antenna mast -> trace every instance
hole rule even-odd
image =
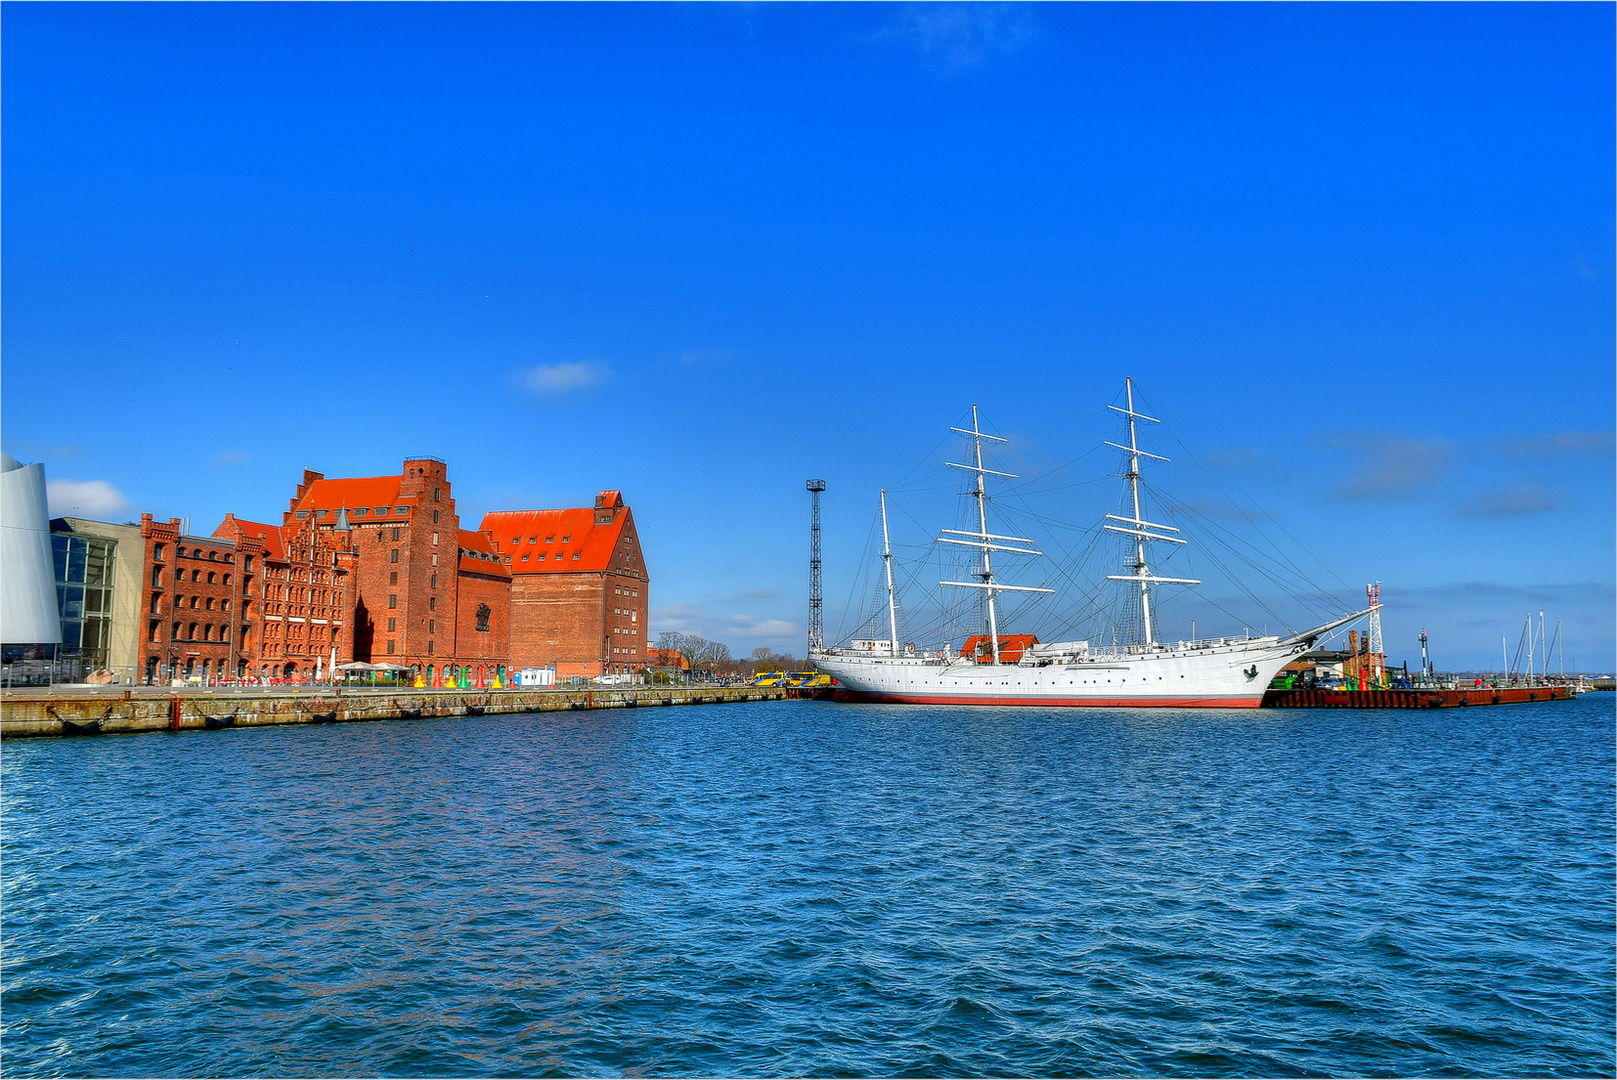
[[[1153,533],[1150,529],[1178,532],[1176,528],[1143,520],[1140,490],[1140,457],[1146,457],[1167,463],[1168,458],[1140,450],[1137,443],[1136,421],[1141,420],[1157,424],[1161,421],[1134,411],[1132,378],[1126,378],[1126,408],[1107,407],[1126,416],[1129,442],[1127,446],[1107,441],[1106,445],[1128,452],[1129,456],[1125,478],[1129,481],[1132,497],[1133,518],[1107,514],[1109,518],[1134,527],[1130,528],[1104,525],[1104,529],[1135,537],[1135,558],[1129,566],[1133,573],[1126,575],[1107,575],[1110,580],[1138,582],[1145,645],[1155,644],[1149,586],[1154,583],[1201,584],[1199,580],[1174,578],[1151,575],[1146,558],[1146,540],[1185,544],[1185,540]]]
[[[826,488],[825,480],[817,478],[806,480],[806,490],[810,492],[812,501],[811,526],[809,613],[808,621],[808,646],[810,654],[823,647],[823,617],[820,495]]]

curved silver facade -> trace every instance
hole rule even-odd
[[[0,454],[0,644],[56,644],[62,640],[55,585],[43,464],[24,465],[8,455]]]

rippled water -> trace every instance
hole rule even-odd
[[[1429,712],[1038,711],[776,703],[6,743],[3,752],[3,1045],[6,1076],[702,1075],[1374,1075],[1555,1076],[1614,1071],[1614,695],[1562,704]]]

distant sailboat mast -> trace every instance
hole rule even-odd
[[[975,473],[973,495],[977,504],[979,532],[946,529],[942,532],[975,539],[963,540],[939,537],[938,542],[962,545],[979,549],[982,563],[973,573],[982,580],[975,582],[941,581],[943,585],[983,589],[985,593],[990,644],[993,663],[1000,663],[996,594],[1001,591],[1053,593],[1052,589],[1004,585],[994,580],[990,551],[1003,551],[1011,553],[1038,556],[1041,552],[1030,547],[1012,547],[998,541],[1029,545],[1033,543],[1032,539],[990,534],[985,510],[987,500],[985,478],[988,474],[1013,479],[1018,475],[989,469],[984,466],[982,440],[987,439],[1003,443],[1009,440],[981,433],[976,404],[972,408],[972,429],[950,428],[954,431],[973,437],[974,464],[944,462],[949,466]]]
[[[898,656],[898,637],[896,619],[896,604],[892,570],[892,554],[890,546],[884,488],[880,492],[880,502],[883,536],[883,558],[885,569],[891,648],[891,655]]]
[[[1143,520],[1140,487],[1140,458],[1145,457],[1167,462],[1168,458],[1140,450],[1137,441],[1136,423],[1140,420],[1160,424],[1158,419],[1134,411],[1132,378],[1126,378],[1126,408],[1107,407],[1126,416],[1129,444],[1125,446],[1109,441],[1105,444],[1129,453],[1127,478],[1132,496],[1133,518],[1110,514],[1106,516],[1132,527],[1104,525],[1104,529],[1135,537],[1135,557],[1130,567],[1134,572],[1127,575],[1107,575],[1110,580],[1137,582],[1143,625],[1144,645],[1155,644],[1150,591],[1150,586],[1157,583],[1200,584],[1200,580],[1157,576],[1151,574],[1146,557],[1146,542],[1151,540],[1185,545],[1185,540],[1148,531],[1152,529],[1179,532],[1177,528]]]

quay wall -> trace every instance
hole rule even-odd
[[[1261,704],[1266,708],[1341,708],[1406,709],[1472,707],[1571,699],[1577,695],[1564,686],[1554,684],[1524,687],[1429,688],[1372,690],[1315,689],[1267,690]]]
[[[450,691],[309,689],[295,692],[155,693],[120,691],[73,693],[60,690],[47,693],[9,692],[0,703],[0,738],[129,733],[316,723],[332,723],[600,709],[654,707],[780,700],[787,695],[780,687],[624,687],[551,690]]]

